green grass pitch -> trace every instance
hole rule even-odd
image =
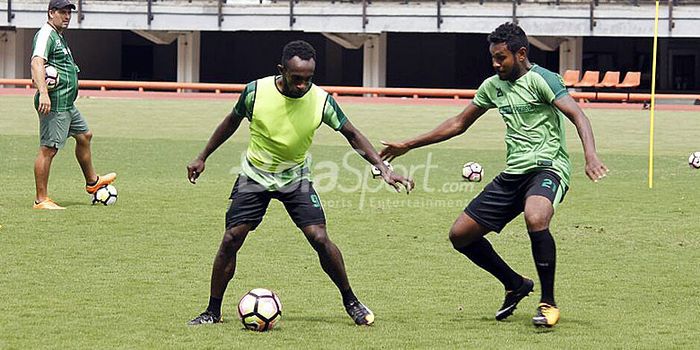
[[[364,182],[377,189],[379,180],[365,179],[370,170],[357,155],[346,156],[350,148],[341,135],[321,126],[311,150],[319,187],[328,188],[319,194],[325,205],[330,236],[342,250],[353,290],[376,313],[376,324],[368,328],[355,327],[342,308],[339,294],[319,266],[317,256],[277,202],[273,202],[260,228],[251,234],[239,254],[237,274],[226,292],[223,324],[191,328],[184,324],[207,306],[211,262],[222,236],[227,199],[248,138],[246,121],[236,135],[213,155],[197,185],[187,183],[185,166],[202,148],[214,128],[235,101],[80,99],[77,104],[94,131],[93,158],[98,172],[118,171],[119,200],[114,207],[90,206],[70,141],[54,160],[49,185],[50,197],[69,209],[58,213],[31,210],[34,191],[32,167],[38,144],[38,123],[29,98],[0,96],[0,349],[55,348],[65,349],[326,348],[435,348],[550,348],[685,349],[698,347],[700,300],[699,172],[688,168],[687,155],[700,149],[700,118],[692,112],[657,112],[655,189],[647,189],[648,111],[588,109],[600,155],[612,172],[597,185],[585,179],[581,146],[572,124],[567,123],[569,149],[573,160],[573,185],[551,224],[558,248],[556,292],[563,319],[553,330],[537,330],[530,323],[539,295],[539,287],[505,323],[492,319],[503,298],[500,283],[451,248],[446,232],[468,201],[504,167],[503,123],[495,111],[487,113],[468,133],[445,143],[414,151],[394,162],[396,169],[413,167],[418,189],[408,196],[387,191],[352,190]],[[344,103],[342,108],[377,147],[380,140],[399,140],[426,131],[459,111],[460,107]],[[234,312],[239,297],[256,286],[277,291],[285,308],[279,329],[261,334],[244,331]],[[487,236],[516,271],[536,278],[524,222],[520,216],[500,234]],[[460,181],[461,165],[476,160],[486,168],[485,181],[471,187]],[[331,175],[334,163],[338,168],[337,184]],[[432,166],[426,178],[424,165]]]

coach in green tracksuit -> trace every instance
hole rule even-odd
[[[58,150],[64,147],[68,136],[74,137],[76,141],[75,153],[86,180],[86,192],[93,193],[100,187],[113,181],[117,174],[111,173],[98,178],[92,164],[90,142],[92,134],[89,130],[86,122],[74,104],[78,93],[78,75],[79,69],[74,60],[63,34],[70,22],[72,11],[76,7],[67,0],[51,0],[48,7],[48,20],[35,35],[33,42],[33,50],[31,62],[31,72],[33,81],[37,89],[34,102],[40,121],[40,148],[34,167],[36,187],[35,209],[66,209],[53,202],[48,196],[47,189],[51,163]],[[55,77],[51,76],[51,85],[47,84],[47,72],[57,73]]]
[[[492,231],[499,232],[519,214],[523,212],[531,243],[533,256],[541,285],[541,296],[536,315],[531,319],[535,326],[553,327],[559,320],[559,310],[554,298],[555,242],[548,228],[556,206],[562,200],[570,181],[570,161],[566,150],[564,121],[567,117],[576,127],[582,142],[585,155],[587,176],[595,182],[606,175],[607,169],[597,156],[592,129],[586,116],[568,93],[559,75],[530,62],[528,58],[529,45],[526,33],[515,24],[507,23],[498,27],[488,37],[493,67],[497,74],[485,80],[479,88],[471,104],[460,114],[444,122],[431,132],[403,142],[388,143],[379,154],[390,160],[416,148],[443,141],[465,132],[473,123],[489,109],[497,108],[506,125],[505,139],[507,151],[506,168],[473,199],[453,224],[449,236],[454,248],[501,281],[506,289],[505,301],[494,317],[500,321],[511,315],[519,302],[533,290],[534,282],[512,270],[495,251],[484,235]]]
[[[190,325],[214,324],[221,321],[221,304],[226,289],[235,272],[237,254],[248,234],[260,224],[272,198],[282,202],[291,218],[317,252],[322,267],[340,291],[346,311],[357,325],[371,325],[374,321],[374,314],[354,294],[348,281],[341,252],[327,235],[325,215],[321,201],[311,182],[307,153],[317,129],[325,125],[341,133],[353,148],[381,171],[383,179],[398,190],[401,183],[410,191],[412,182],[394,173],[383,164],[379,156],[364,135],[353,126],[331,95],[311,82],[315,71],[316,52],[308,42],[294,40],[284,47],[278,75],[259,79],[247,85],[234,108],[216,129],[202,152],[187,167],[189,180],[193,183],[204,170],[206,159],[237,130],[243,119],[249,122],[250,140],[246,154],[242,160],[242,170],[232,189],[230,206],[226,214],[226,229],[212,268],[209,304],[204,312],[190,321]]]

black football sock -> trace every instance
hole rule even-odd
[[[556,263],[556,247],[555,242],[549,230],[549,229],[535,232],[528,232],[531,240],[532,253],[541,285],[541,302],[555,306],[554,291],[555,267]]]
[[[523,278],[509,267],[510,266],[496,253],[489,241],[486,238],[482,237],[468,246],[456,249],[467,257],[478,266],[487,271],[497,278],[504,286],[506,290],[513,290],[519,287],[523,282]]]
[[[210,296],[209,303],[207,308],[207,312],[208,311],[214,314],[218,317],[222,314],[221,313],[222,298],[217,298]]]
[[[341,293],[344,305],[348,305],[350,303],[354,301],[357,301],[357,297],[354,294],[351,288],[346,289],[348,290],[342,291],[341,292]]]

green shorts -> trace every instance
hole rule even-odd
[[[40,145],[59,149],[63,148],[68,137],[71,136],[88,132],[89,130],[86,120],[82,116],[77,108],[74,106],[67,111],[60,112],[52,111],[46,115],[39,114],[40,126]]]

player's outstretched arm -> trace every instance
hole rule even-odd
[[[351,146],[366,160],[380,170],[384,181],[395,188],[397,192],[400,192],[400,183],[406,188],[406,192],[410,193],[414,186],[413,180],[394,173],[385,165],[376,151],[365,136],[348,120],[339,130],[348,141]]]
[[[193,160],[187,165],[188,179],[192,184],[195,184],[198,177],[204,171],[206,159],[222,144],[232,136],[239,126],[243,118],[236,115],[232,112],[227,115],[217,127],[211,136],[203,151]]]
[[[430,132],[402,142],[389,142],[381,141],[385,147],[379,153],[380,157],[391,162],[393,159],[406,153],[410,150],[435,143],[441,142],[463,133],[482,115],[487,111],[487,110],[470,103],[460,114],[448,119],[443,122]]]
[[[563,112],[572,123],[576,126],[578,134],[582,142],[586,163],[585,170],[587,175],[592,181],[596,182],[606,176],[608,169],[598,158],[596,150],[594,136],[590,122],[578,105],[570,95],[565,95],[554,101],[555,106]]]

